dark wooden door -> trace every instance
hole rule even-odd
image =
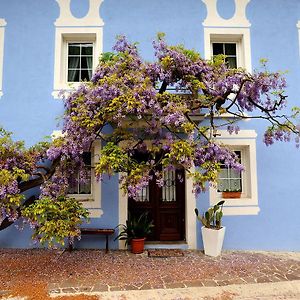
[[[149,213],[149,217],[154,220],[154,226],[153,233],[147,237],[147,240],[160,241],[174,241],[185,240],[185,222],[184,218],[185,214],[185,177],[184,170],[173,170],[164,172],[163,176],[164,186],[160,188],[156,183],[155,175],[149,183],[148,187],[142,190],[137,200],[128,199],[128,208],[130,213],[137,216],[146,211]]]

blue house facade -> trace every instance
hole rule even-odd
[[[89,79],[102,52],[111,51],[116,35],[125,34],[131,42],[138,41],[141,55],[148,61],[154,60],[152,43],[158,32],[165,32],[168,44],[182,44],[187,48],[197,49],[207,60],[215,54],[224,53],[233,67],[243,67],[250,72],[259,67],[259,59],[264,58],[269,60],[268,67],[272,71],[288,70],[287,77],[288,86],[287,93],[290,107],[299,105],[300,59],[300,2],[296,0],[186,0],[143,1],[135,0],[42,0],[10,1],[0,0],[0,124],[6,129],[14,132],[14,138],[25,140],[27,147],[50,135],[59,135],[61,126],[57,117],[63,115],[63,103],[58,92],[63,89],[70,90],[70,82],[74,87],[81,79]],[[242,192],[241,198],[225,200],[223,225],[227,228],[223,248],[241,250],[279,250],[300,251],[300,225],[299,210],[300,188],[300,153],[293,143],[278,143],[267,148],[263,143],[263,134],[267,123],[255,121],[244,121],[239,124],[240,133],[231,135],[226,131],[221,131],[218,139],[236,151],[245,167],[241,177],[223,172],[219,180],[225,185],[232,181]],[[127,219],[129,203],[127,197],[120,191],[118,175],[98,183],[93,176],[88,187],[72,187],[72,195],[84,204],[91,214],[91,227],[113,228]],[[223,198],[219,188],[208,187],[207,192],[196,197],[192,192],[192,183],[186,175],[180,195],[182,218],[175,220],[182,229],[182,233],[166,243],[164,231],[168,231],[168,218],[172,218],[172,213],[163,219],[164,223],[155,243],[156,247],[180,247],[188,249],[203,249],[200,226],[194,214],[195,206],[202,212]],[[14,225],[0,232],[0,247],[15,248],[28,248],[34,246],[31,241],[31,230],[27,228],[20,232]],[[77,246],[84,248],[105,248],[104,242],[93,237],[84,237]],[[124,244],[112,239],[110,244],[112,248],[123,248]],[[100,142],[96,142],[92,151],[97,152],[101,147]],[[97,158],[92,155],[92,162]]]

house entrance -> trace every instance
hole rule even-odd
[[[154,241],[180,241],[185,240],[185,172],[181,169],[164,171],[163,176],[164,185],[160,188],[156,183],[156,179],[154,175],[153,178],[149,183],[149,185],[141,191],[138,198],[134,200],[130,198],[128,200],[128,209],[131,215],[138,216],[144,212],[148,212],[149,216],[154,222],[154,226],[152,234],[146,238],[147,240]]]

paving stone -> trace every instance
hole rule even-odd
[[[95,292],[104,292],[108,291],[108,286],[104,284],[101,284],[97,283],[92,287],[92,291]]]
[[[288,280],[299,280],[300,278],[299,276],[293,274],[289,274],[289,273],[285,275]]]
[[[259,283],[263,283],[272,282],[272,280],[268,277],[260,277],[256,279],[256,282]]]
[[[199,287],[204,286],[203,282],[199,280],[195,280],[197,281],[186,281],[184,282],[185,286],[190,287]]]
[[[204,286],[207,287],[212,287],[217,286],[217,283],[215,281],[211,280],[204,280],[203,283]]]
[[[61,289],[62,293],[75,293],[76,291],[73,287],[69,287],[67,288],[63,288]]]
[[[166,288],[184,288],[185,286],[183,282],[178,282],[174,283],[166,283]]]

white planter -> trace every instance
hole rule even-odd
[[[225,227],[221,227],[223,228],[217,230],[215,229],[207,228],[203,226],[201,229],[202,233],[202,237],[204,246],[204,251],[206,255],[215,257],[220,255],[221,253],[224,238],[225,232]]]

